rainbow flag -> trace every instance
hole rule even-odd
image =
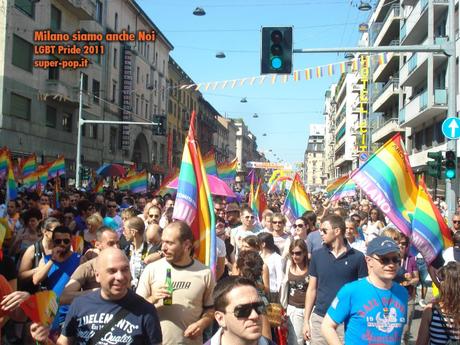
[[[282,175],[284,176],[280,176],[274,181],[273,181],[269,188],[268,193],[268,194],[277,193],[283,193],[284,191],[284,189],[282,185],[284,182],[284,186],[286,181],[292,181],[292,178],[288,176],[286,176]]]
[[[33,154],[32,155],[22,160],[20,166],[21,175],[23,178],[26,177],[36,171],[37,167],[37,163],[36,156],[37,155]]]
[[[250,206],[258,220],[261,221],[263,211],[267,208],[267,203],[264,192],[262,188],[262,179],[259,179],[258,185],[256,190],[254,193],[253,186],[251,183],[250,202]]]
[[[6,176],[8,168],[8,160],[9,152],[8,148],[5,147],[0,149],[0,178],[4,178]]]
[[[146,193],[148,188],[148,178],[147,173],[144,169],[144,171],[130,177],[129,186],[130,191],[133,193]]]
[[[103,193],[104,189],[104,179],[101,179],[96,185],[94,189],[95,193],[99,193],[99,194]]]
[[[378,55],[378,64],[381,65],[387,63],[387,57],[386,53],[383,53]]]
[[[400,134],[398,133],[377,150],[359,169],[352,173],[351,178],[357,185],[380,209],[399,230],[409,238],[412,231],[412,217],[415,209],[418,189],[415,183],[414,175],[407,156]]]
[[[346,72],[346,66],[345,62],[341,62],[339,65],[340,69],[340,73],[342,74]]]
[[[22,182],[25,188],[28,189],[32,189],[36,188],[37,184],[39,179],[38,180],[39,174],[38,176],[38,171],[36,171],[23,178]]]
[[[33,322],[40,323],[46,326],[50,326],[52,323],[57,313],[59,303],[58,302],[58,297],[55,291],[51,290],[47,290],[38,292],[30,297],[19,306],[24,310],[24,312]]]
[[[301,216],[302,216],[304,212],[312,210],[311,203],[298,174],[296,174],[294,180],[290,189],[287,195],[284,203],[282,207],[282,211],[287,217],[292,224],[294,224],[295,220]]]
[[[335,192],[338,188],[348,180],[349,180],[349,176],[345,175],[343,175],[330,183],[326,188],[325,190],[328,198],[330,198]]]
[[[65,173],[65,161],[64,156],[59,156],[56,160],[51,163],[50,163],[48,171],[48,177],[49,179],[54,178],[57,176],[64,175]]]
[[[427,264],[431,264],[442,251],[444,249],[453,245],[451,234],[449,229],[438,209],[434,204],[431,197],[427,191],[426,186],[423,180],[420,180],[418,190],[415,210],[413,215],[412,226],[412,233],[411,242],[423,256]]]
[[[235,181],[236,175],[238,162],[236,157],[231,161],[229,162],[227,161],[218,165],[217,167],[218,177],[227,183],[227,184],[236,182]]]
[[[309,68],[305,69],[305,78],[306,80],[310,80],[311,78],[311,70],[312,69]]]
[[[316,76],[317,78],[321,78],[323,75],[323,70],[321,66],[317,66],[319,67],[316,67]]]
[[[215,273],[216,258],[216,246],[215,217],[213,203],[204,166],[199,147],[195,139],[195,120],[196,114],[193,110],[191,117],[189,131],[185,141],[178,183],[176,200],[174,209],[173,218],[187,222],[191,227],[196,241],[198,245],[196,250],[197,258],[206,265],[210,266],[212,271]]]
[[[13,162],[12,161],[10,155],[8,155],[8,169],[6,185],[7,185],[7,199],[8,201],[16,199],[18,195],[17,186],[17,185],[14,174]]]
[[[159,195],[163,196],[166,194],[172,194],[176,193],[176,190],[171,188],[167,187],[174,179],[178,178],[179,174],[179,170],[175,168],[175,170],[167,175],[163,180],[159,188],[154,194],[155,195]]]
[[[295,72],[294,70],[294,75],[293,77],[294,81],[299,81],[299,72],[297,69]]]
[[[37,169],[37,175],[39,184],[43,187],[45,187],[48,181],[49,172],[48,174],[49,167],[49,163],[41,166]]]
[[[331,76],[335,73],[334,69],[334,65],[333,64],[329,64],[328,67],[328,75]]]
[[[136,164],[131,164],[133,165],[130,165],[127,174],[126,172],[126,177],[128,177],[133,176],[137,174],[136,168]]]
[[[337,201],[345,197],[349,197],[357,195],[356,194],[356,184],[351,179],[347,179],[347,181],[345,182],[334,191],[330,198],[330,201],[333,202]]]
[[[126,177],[127,178],[120,177],[118,183],[118,187],[120,191],[125,191],[129,190],[130,182],[130,178]]]
[[[213,149],[211,149],[207,154],[203,156],[203,162],[205,167],[206,173],[206,174],[216,176],[217,178],[218,174],[215,157],[215,153]]]
[[[56,209],[60,208],[60,204],[61,186],[61,182],[59,177],[57,177],[55,178],[54,189],[55,193],[54,204],[54,208]]]

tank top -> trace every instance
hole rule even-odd
[[[430,345],[444,345],[448,342],[449,338],[453,341],[460,341],[459,333],[460,329],[455,329],[452,327],[453,319],[440,314],[438,307],[433,306],[432,313],[432,317],[429,328],[430,340]]]
[[[304,274],[300,275],[296,275],[292,274],[289,269],[288,278],[288,304],[293,306],[297,308],[305,308],[305,297],[308,284],[307,276],[308,278],[308,271]]]

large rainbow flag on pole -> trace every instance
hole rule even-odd
[[[193,111],[191,117],[189,131],[185,141],[180,171],[176,198],[173,215],[173,218],[187,222],[191,227],[196,241],[198,242],[196,253],[199,260],[210,267],[215,273],[216,255],[215,217],[213,203],[206,173],[199,147],[195,139],[195,111]]]
[[[414,211],[412,223],[412,233],[411,242],[423,256],[427,264],[431,264],[442,251],[444,249],[453,245],[451,234],[449,229],[438,209],[434,204],[426,189],[426,186],[423,180],[419,180],[419,185],[415,211]]]
[[[412,230],[412,217],[415,209],[418,189],[415,183],[414,175],[407,156],[400,134],[398,133],[377,150],[364,164],[351,175],[352,179],[380,209],[401,232],[410,238]]]
[[[211,149],[207,154],[203,156],[203,163],[205,167],[206,172],[208,175],[212,175],[217,177],[218,175],[217,167],[215,157],[215,153],[213,149]]]
[[[130,189],[132,193],[146,193],[148,188],[148,178],[147,173],[144,169],[142,172],[136,174],[129,177],[130,181]]]
[[[348,180],[349,180],[349,176],[348,175],[344,175],[344,176],[339,177],[328,185],[325,190],[328,198],[329,197],[330,198],[340,186]]]
[[[21,174],[22,178],[26,177],[35,172],[37,168],[37,163],[36,156],[37,155],[33,154],[32,155],[22,160],[20,166]]]
[[[234,183],[235,181],[237,170],[237,166],[238,164],[236,156],[232,161],[228,162],[229,161],[219,164],[217,167],[218,177],[224,181],[228,184],[230,183]]]
[[[337,201],[345,197],[349,197],[357,195],[356,194],[356,189],[357,187],[354,181],[348,178],[345,182],[336,189],[335,189],[333,193],[330,197],[330,201],[333,202]]]
[[[57,176],[64,175],[65,173],[65,161],[64,156],[59,156],[56,160],[51,163],[50,164],[48,171],[48,177],[49,179],[54,178]]]
[[[13,163],[9,154],[8,157],[8,169],[6,185],[7,185],[7,199],[8,201],[16,199],[18,195],[17,186],[16,180],[15,180]]]
[[[296,174],[288,194],[282,207],[282,211],[293,225],[295,220],[301,216],[302,216],[304,212],[313,210],[312,209],[311,203],[302,183],[299,175]]]

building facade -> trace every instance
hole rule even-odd
[[[326,184],[327,178],[324,173],[325,169],[325,139],[326,125],[322,124],[311,124],[309,128],[309,136],[307,142],[307,146],[304,157],[304,168],[305,176],[304,180],[308,190],[313,192],[320,189]]]

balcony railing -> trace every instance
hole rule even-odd
[[[388,80],[388,81],[379,91],[375,93],[374,100],[376,99],[390,87],[398,87],[399,83],[399,78],[395,78]]]
[[[447,103],[447,90],[445,89],[435,89],[434,92],[434,103],[437,105],[446,105]]]
[[[417,66],[417,55],[415,52],[409,59],[407,63],[408,67],[408,74],[410,74]]]

